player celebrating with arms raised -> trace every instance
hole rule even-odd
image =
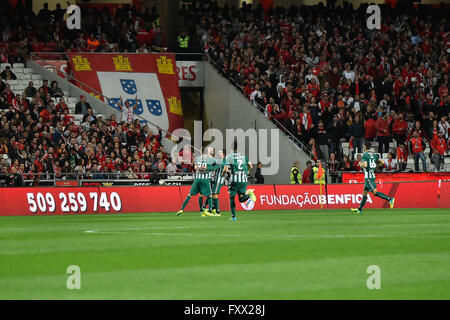
[[[237,141],[234,141],[233,146],[232,152],[227,156],[225,160],[225,164],[223,174],[227,172],[231,172],[230,184],[228,188],[229,189],[230,205],[232,216],[231,221],[236,221],[237,220],[235,212],[236,205],[235,202],[235,197],[237,193],[240,203],[244,202],[250,198],[256,203],[256,197],[254,193],[254,189],[247,190],[247,181],[248,169],[253,167],[251,163],[246,156],[241,154],[242,153],[237,152]]]
[[[372,192],[373,195],[381,198],[385,200],[389,201],[391,210],[394,206],[395,198],[387,196],[383,193],[377,191],[376,187],[375,176],[375,171],[378,165],[384,165],[384,162],[380,159],[378,154],[375,154],[370,151],[371,147],[371,143],[365,142],[363,149],[364,153],[360,162],[360,166],[364,169],[365,182],[362,201],[361,202],[359,208],[352,208],[351,211],[357,214],[361,214],[363,208],[367,200],[367,196],[368,192]]]

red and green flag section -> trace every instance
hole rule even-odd
[[[136,94],[138,98],[135,118],[149,125],[154,124],[169,132],[184,126],[175,56],[174,54],[122,54],[100,53],[70,53],[68,57],[68,67],[73,77],[87,86],[79,85],[82,89],[101,100],[113,108],[119,109],[117,103],[121,96],[125,102],[127,100],[134,106]],[[105,99],[92,90],[96,90],[111,100]]]

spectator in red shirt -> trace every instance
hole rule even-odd
[[[312,164],[311,161],[307,161],[306,164],[307,167],[306,168],[303,172],[302,178],[302,182],[303,184],[308,183],[314,183],[314,179],[313,175],[314,175],[312,168]]]
[[[445,101],[445,100],[448,95],[448,81],[444,81],[440,86],[438,90],[438,94],[440,98],[441,101]]]
[[[301,120],[302,126],[302,132],[304,135],[303,140],[304,138],[307,142],[311,136],[312,132],[312,130],[314,127],[311,114],[308,108],[309,107],[303,107],[303,111],[304,112],[299,115],[299,119]]]
[[[186,172],[190,170],[193,166],[193,155],[189,145],[185,145],[183,149],[180,153],[179,155],[180,155],[181,168]]]
[[[3,93],[3,95],[5,98],[5,99],[9,105],[12,105],[12,102],[15,96],[13,91],[11,90],[10,85],[11,84],[6,84],[5,89]]]
[[[307,86],[307,90],[311,93],[312,93],[316,99],[320,91],[319,85],[317,84],[314,78],[312,78],[310,83]]]
[[[403,113],[399,113],[397,118],[394,122],[392,129],[393,135],[397,143],[397,146],[404,143],[406,137],[408,126],[407,122],[404,118]]]
[[[436,170],[439,171],[444,162],[444,155],[448,150],[447,143],[444,137],[443,136],[443,132],[439,131],[437,135],[435,135],[431,141],[430,146],[432,150],[432,160]]]
[[[360,163],[362,159],[361,153],[359,153],[356,158],[353,162],[353,171],[359,172],[363,171],[362,170],[360,166]]]
[[[385,167],[387,172],[391,172],[399,170],[398,169],[398,165],[397,161],[393,158],[393,154],[392,153],[388,153],[387,159],[384,162],[384,167]]]
[[[66,102],[65,101],[64,97],[61,97],[59,102],[56,106],[56,111],[58,111],[62,113],[67,109],[68,110],[69,108]]]
[[[403,144],[399,144],[396,150],[397,157],[397,161],[399,168],[400,171],[404,171],[406,168],[407,167],[408,151],[404,143]]]
[[[370,116],[365,122],[364,124],[365,134],[364,138],[368,141],[372,141],[375,139],[376,135],[376,122],[374,116]]]
[[[410,143],[410,149],[411,149],[414,160],[415,172],[419,171],[419,158],[422,162],[423,166],[423,171],[425,172],[427,171],[427,167],[426,160],[424,154],[425,146],[424,141],[417,131],[413,131],[413,138],[411,138]]]
[[[378,148],[378,153],[382,154],[383,152],[383,148],[385,153],[389,152],[390,133],[389,130],[389,121],[387,120],[387,116],[386,112],[382,112],[382,117],[377,120],[375,126],[379,145]]]

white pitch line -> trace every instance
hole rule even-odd
[[[216,233],[214,236],[217,237],[224,237],[247,238],[252,237],[257,238],[278,239],[301,238],[308,239],[328,238],[332,239],[339,238],[406,238],[410,239],[419,238],[450,238],[450,235],[390,235],[344,235],[340,234],[330,235],[306,235],[296,234],[274,235],[255,235],[227,234]],[[141,234],[155,235],[168,236],[183,236],[204,237],[209,235],[205,234],[177,233],[150,232],[140,233]],[[132,232],[108,231],[86,230],[85,233],[113,234],[133,234]],[[151,228],[154,229],[183,229],[186,227],[174,227],[172,228]],[[129,228],[129,231],[135,230],[146,229],[150,228]]]
[[[152,227],[132,228],[126,228],[115,230],[86,230],[85,233],[107,233],[128,234],[128,233],[122,231],[128,231],[147,230],[170,230],[175,229],[173,230],[180,229],[187,229],[190,227],[184,226],[177,226],[175,227]]]

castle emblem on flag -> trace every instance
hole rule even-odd
[[[119,56],[113,57],[113,61],[115,65],[115,70],[118,71],[133,71],[130,64],[129,60],[126,56],[125,58],[121,55],[117,55]]]
[[[97,99],[101,100],[99,99],[101,99],[99,94],[93,93],[95,92],[92,92],[88,93]]]
[[[181,103],[182,102],[175,97],[169,97],[168,100],[169,105],[170,109],[170,112],[175,114],[182,115],[183,115]]]
[[[122,88],[127,94],[131,95],[136,94],[137,90],[137,87],[135,81],[131,79],[120,79],[120,81]]]
[[[167,59],[167,57],[165,56],[161,56],[157,61],[158,69],[159,73],[168,74],[174,74],[174,67],[172,63],[172,59]]]
[[[85,71],[92,70],[90,66],[90,64],[87,58],[85,57],[80,56],[76,56],[72,58],[75,67],[75,71]]]

